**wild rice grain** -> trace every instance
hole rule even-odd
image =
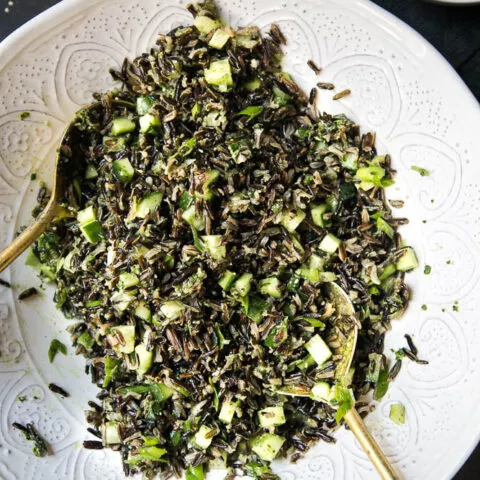
[[[333,96],[333,100],[338,100],[342,98],[351,94],[351,90],[350,89],[346,89],[338,93]]]

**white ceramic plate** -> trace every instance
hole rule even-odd
[[[433,3],[437,3],[455,5],[459,6],[464,5],[476,5],[480,4],[480,0],[425,0]]]
[[[289,38],[287,69],[308,89],[317,80],[305,64],[309,57],[324,68],[321,79],[352,90],[352,95],[338,102],[331,102],[331,92],[320,92],[321,109],[343,111],[377,133],[379,148],[392,154],[398,173],[396,185],[390,188],[390,198],[405,198],[405,208],[397,213],[412,220],[402,233],[416,248],[423,266],[407,278],[414,291],[410,309],[388,337],[386,352],[404,345],[403,333],[412,333],[422,356],[430,361],[429,367],[405,362],[402,373],[367,423],[390,458],[407,479],[438,480],[451,478],[478,442],[480,429],[480,373],[478,309],[480,218],[477,205],[480,197],[478,146],[479,109],[477,103],[462,82],[436,51],[411,29],[366,0],[220,0],[225,17],[235,25],[278,23]],[[32,170],[49,183],[56,144],[64,127],[81,104],[88,103],[92,92],[112,87],[107,68],[119,65],[125,56],[133,57],[153,44],[156,35],[190,19],[183,0],[65,0],[12,34],[0,47],[0,247],[4,247],[19,227],[29,221],[39,183],[29,181]],[[15,286],[12,290],[0,287],[0,473],[2,480],[27,479],[83,480],[124,478],[116,454],[83,450],[79,445],[86,436],[83,409],[96,392],[83,372],[83,360],[70,353],[49,365],[46,355],[50,341],[54,336],[69,344],[64,328],[70,323],[53,308],[51,287],[46,286],[39,297],[20,303],[16,299],[20,290],[40,283],[21,259],[2,276]],[[283,479],[347,480],[378,478],[350,433],[342,431],[335,446],[320,444],[296,465],[281,463],[275,467]],[[32,456],[31,447],[10,424],[31,420],[51,445],[56,455],[40,460]],[[407,423],[397,427],[387,418],[391,402],[401,402],[406,406]],[[62,401],[45,387],[52,380],[72,394]],[[425,178],[410,169],[412,164],[427,168],[432,174]],[[433,266],[431,275],[423,275],[424,263]],[[20,122],[19,113],[26,110],[32,115]],[[452,310],[457,300],[459,312]]]

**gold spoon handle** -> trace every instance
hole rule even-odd
[[[359,442],[362,448],[368,456],[372,463],[383,480],[401,480],[401,477],[396,473],[386,457],[373,437],[369,432],[363,420],[356,410],[357,409],[351,408],[344,416],[345,421]]]
[[[49,203],[34,223],[33,223],[28,227],[9,244],[0,254],[0,273],[6,268],[37,239],[49,226],[55,214],[55,205],[50,201]]]

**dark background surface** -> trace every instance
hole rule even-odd
[[[480,99],[480,6],[450,6],[426,3],[419,0],[372,0],[407,23],[420,33],[441,52],[456,70],[477,98]],[[0,40],[34,16],[42,11],[59,2],[55,0],[13,0],[14,5],[8,6],[8,0],[2,0],[0,4]],[[454,479],[457,480],[478,480],[480,476],[480,445]],[[2,9],[8,8],[8,13]]]

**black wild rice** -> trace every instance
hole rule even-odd
[[[48,386],[49,390],[62,396],[66,398],[70,397],[70,394],[64,390],[64,389],[53,383],[50,383]]]
[[[37,289],[35,287],[31,287],[21,292],[18,297],[18,300],[24,300],[39,293]]]

